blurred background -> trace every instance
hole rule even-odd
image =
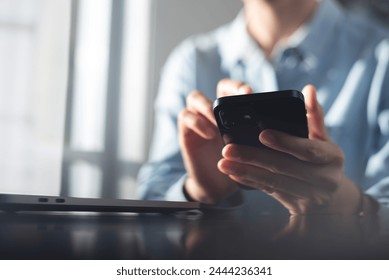
[[[85,197],[110,197],[133,198],[135,194],[136,179],[139,168],[147,159],[153,127],[153,101],[157,90],[161,68],[172,48],[189,35],[208,31],[233,19],[242,7],[241,0],[0,0],[0,193],[58,194]],[[367,15],[372,20],[389,26],[389,0],[345,0],[341,3],[348,8]]]

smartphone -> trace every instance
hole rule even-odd
[[[299,137],[308,138],[308,129],[305,104],[303,94],[296,90],[283,90],[285,91],[266,92],[222,97],[217,99],[213,105],[213,110],[221,136],[225,145],[231,143],[247,145],[257,147],[263,146],[259,140],[259,134],[266,129],[272,129],[281,131]]]

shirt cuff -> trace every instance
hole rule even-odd
[[[187,175],[185,174],[174,184],[172,186],[166,193],[166,195],[165,197],[167,201],[188,201],[184,193],[184,188],[185,182],[187,178]]]

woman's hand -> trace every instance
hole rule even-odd
[[[273,197],[289,210],[290,214],[308,214],[312,213],[335,214],[351,214],[359,212],[360,194],[357,186],[345,176],[343,171],[344,163],[344,156],[342,150],[329,140],[325,127],[322,110],[316,99],[315,87],[311,86],[306,86],[303,91],[305,98],[308,119],[309,139],[300,138],[281,132],[273,130],[265,130],[259,136],[259,141],[269,148],[257,148],[233,144],[226,145],[222,152],[223,157],[218,164],[219,170],[234,181],[265,192]]]
[[[185,188],[188,195],[194,200],[209,204],[214,203],[237,190],[237,184],[226,175],[220,172],[217,167],[217,163],[221,158],[221,153],[223,145],[217,126],[215,118],[213,114],[212,101],[199,91],[194,91],[188,95],[186,108],[178,116],[179,139],[184,162],[188,176],[185,184]],[[228,95],[243,94],[251,93],[251,88],[241,82],[226,79],[220,81],[217,88],[217,96],[219,97]]]

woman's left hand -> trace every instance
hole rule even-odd
[[[259,141],[270,149],[249,147],[244,145],[230,144],[226,145],[222,152],[223,157],[218,164],[219,170],[229,176],[232,180],[252,188],[262,190],[273,197],[289,210],[290,214],[356,214],[359,210],[361,194],[356,185],[344,175],[344,156],[342,150],[329,139],[325,128],[322,110],[316,99],[316,91],[314,87],[309,85],[304,88],[303,92],[305,96],[309,133],[309,140],[273,130],[265,130],[259,136]]]

